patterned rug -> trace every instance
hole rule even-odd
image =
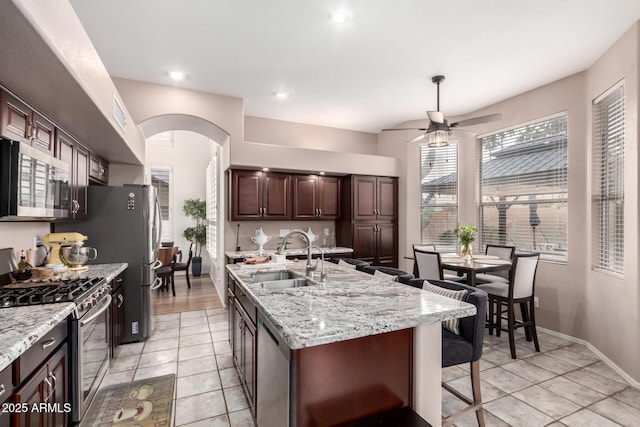
[[[164,376],[109,386],[99,390],[94,400],[84,418],[81,427],[98,427],[121,426],[139,427],[172,426],[172,412],[175,382],[175,374],[170,374]]]

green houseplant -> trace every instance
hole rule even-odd
[[[206,202],[199,199],[186,199],[183,206],[183,210],[186,216],[196,219],[196,225],[185,229],[183,235],[185,238],[195,244],[194,255],[191,262],[192,272],[192,276],[200,276],[201,274],[202,262],[201,251],[206,242]]]
[[[467,226],[462,226],[458,223],[454,230],[454,233],[458,238],[460,246],[460,256],[468,260],[472,259],[472,244],[475,240],[475,235],[477,228],[470,220]]]

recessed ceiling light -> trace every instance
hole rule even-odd
[[[269,168],[268,167],[264,167],[263,166],[262,171],[269,171]]]
[[[183,80],[185,76],[185,73],[181,71],[174,70],[169,72],[169,76],[174,80]]]
[[[325,172],[324,171],[320,171],[319,174],[321,175],[325,175]]]
[[[331,13],[330,17],[333,22],[338,25],[343,25],[347,24],[351,21],[353,16],[351,11],[350,11],[342,9],[341,10],[337,10]]]
[[[290,94],[289,92],[283,91],[275,91],[274,94],[274,96],[280,99],[285,99],[289,98]]]

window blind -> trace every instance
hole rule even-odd
[[[593,108],[592,193],[592,268],[624,274],[624,146],[625,110],[624,87],[620,85],[607,92],[593,102]]]
[[[566,262],[567,254],[567,114],[563,113],[478,138],[478,152],[480,192],[479,216],[480,220],[480,242],[483,247],[488,244],[513,245],[520,251],[539,251],[542,259]]]
[[[151,168],[149,173],[151,184],[156,190],[157,195],[160,207],[160,211],[162,220],[162,232],[161,241],[173,241],[173,233],[171,209],[171,182],[172,178],[171,169],[157,167],[159,168]]]
[[[420,177],[421,181],[420,220],[420,234],[419,243],[435,243],[438,250],[456,250],[456,238],[453,231],[457,223],[458,205],[457,191],[458,187],[458,169],[457,165],[458,147],[457,142],[451,142],[447,147],[435,148],[430,148],[425,144],[420,146]]]
[[[218,212],[218,178],[218,157],[216,153],[211,159],[206,170],[206,191],[207,213],[207,251],[214,261],[217,259],[217,255],[218,237],[217,238],[218,224],[217,218]]]

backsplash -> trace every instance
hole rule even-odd
[[[0,248],[5,248],[9,247],[13,248],[17,256],[21,250],[34,249],[34,237],[41,237],[50,232],[50,226],[48,222],[0,222]]]
[[[264,249],[276,249],[282,240],[279,233],[281,229],[293,230],[294,229],[301,229],[306,232],[310,226],[312,231],[318,237],[314,244],[322,247],[325,227],[329,230],[329,235],[335,231],[335,221],[327,221],[252,221],[232,222],[230,223],[233,236],[233,245],[235,245],[235,239],[238,223],[240,226],[238,244],[242,250],[251,250],[258,249],[258,245],[254,243],[249,238],[255,236],[256,229],[262,228],[263,232],[272,238],[264,245]],[[305,243],[298,235],[294,235],[289,239],[288,248],[301,248],[305,247]],[[235,247],[229,247],[224,250],[235,250]]]

